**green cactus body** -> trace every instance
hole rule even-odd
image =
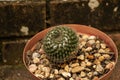
[[[57,63],[62,63],[69,60],[74,55],[73,52],[75,52],[77,50],[78,44],[78,39],[79,39],[76,33],[70,28],[61,26],[57,26],[59,27],[56,27],[49,31],[45,37],[44,36],[43,43],[43,48],[46,54],[50,60],[51,61]]]

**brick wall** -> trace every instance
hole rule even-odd
[[[18,2],[20,1],[8,2],[0,2],[0,63],[9,64],[17,64],[22,62],[22,52],[26,41],[38,32],[48,27],[61,24],[73,23],[76,24],[82,24],[92,26],[101,30],[108,34],[116,43],[119,49],[120,47],[120,43],[118,39],[119,39],[120,35],[120,1],[118,0],[37,0],[30,2],[32,1],[27,2],[23,0],[24,1]]]

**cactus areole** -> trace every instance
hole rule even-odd
[[[47,56],[50,60],[51,61],[55,63],[64,63],[64,62],[69,60],[72,59],[73,56],[75,56],[75,54],[78,48],[78,45],[79,39],[76,32],[70,28],[65,26],[57,26],[53,28],[51,29],[53,30],[48,31],[48,32],[44,38],[43,41],[43,49],[45,52]]]

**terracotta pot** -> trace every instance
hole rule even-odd
[[[106,43],[112,50],[115,54],[115,65],[117,63],[118,55],[118,51],[115,44],[114,44],[113,40],[104,33],[99,30],[98,30],[94,28],[82,25],[72,24],[64,24],[62,25],[70,27],[75,30],[79,33],[80,32],[81,33],[90,34],[88,35],[93,35],[97,36],[106,42]],[[35,44],[46,35],[47,32],[52,28],[54,27],[50,27],[50,28],[44,30],[38,33],[29,40],[26,45],[23,52],[23,60],[24,64],[28,70],[28,68],[26,64],[26,52],[31,49],[32,49]],[[115,66],[109,71],[109,72],[101,77],[100,76],[100,80],[107,80],[112,72]],[[36,77],[31,73],[35,79],[36,80],[40,80]]]

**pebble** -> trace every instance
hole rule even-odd
[[[100,49],[100,44],[96,44],[96,48],[99,49]]]
[[[81,78],[80,80],[89,80],[86,76],[85,78]]]
[[[77,57],[77,59],[82,60],[84,60],[84,55],[81,55]]]
[[[94,80],[101,80],[99,78],[95,76],[93,79]]]
[[[34,72],[37,70],[37,66],[35,64],[31,64],[30,66],[29,64],[29,71],[33,73]]]
[[[87,58],[90,59],[94,59],[94,56],[92,55],[88,55]]]
[[[98,59],[100,62],[105,60],[105,57],[104,56],[100,56]]]
[[[111,52],[110,51],[110,48],[106,48],[105,51],[107,53]]]
[[[97,64],[99,65],[96,65],[96,71],[101,72],[99,73],[103,72],[104,69],[101,64]]]
[[[41,71],[44,66],[45,65],[39,64],[38,67],[38,69],[41,69]]]
[[[97,58],[94,62],[94,64],[98,65],[99,64],[101,63]]]
[[[33,59],[33,63],[39,63],[40,61],[41,60],[37,57]]]
[[[86,75],[86,73],[82,71],[81,70],[80,77],[85,77]]]
[[[69,66],[73,67],[79,66],[79,63],[74,63]]]
[[[41,72],[41,70],[37,70],[36,69],[35,74],[40,74]]]
[[[61,73],[64,77],[68,78],[66,77],[71,77],[71,73],[67,72],[63,72]]]
[[[106,59],[110,59],[111,57],[109,56],[111,55],[105,54],[102,56]]]
[[[96,44],[100,44],[100,41],[98,40],[96,40]]]
[[[48,67],[43,67],[42,70],[42,72],[43,70],[45,74],[45,78],[47,78],[50,74],[50,68]]]
[[[36,58],[40,57],[40,53],[36,52],[35,51],[32,55],[33,60],[35,58]]]
[[[105,49],[106,48],[106,44],[102,43],[100,44],[102,49]]]
[[[50,78],[54,78],[54,74],[50,74],[49,77]]]
[[[59,72],[59,74],[62,74],[62,72],[66,72],[62,69],[60,69]]]
[[[97,58],[101,56],[101,54],[100,53],[96,53],[93,55]]]
[[[39,74],[35,74],[36,77],[45,78],[44,75]]]
[[[82,67],[86,67],[86,63],[83,61],[82,60],[81,65]]]
[[[94,70],[96,67],[96,65],[93,65]]]
[[[91,39],[95,40],[96,38],[96,36],[92,36],[94,35],[91,36],[87,39]]]
[[[89,72],[90,71],[92,70],[88,68],[85,68],[84,70]]]
[[[93,75],[93,72],[88,72],[87,75],[90,79]]]
[[[72,78],[76,78],[77,76],[77,74],[75,73],[73,73]]]
[[[86,45],[86,41],[82,41],[79,45],[80,50],[82,48],[84,48],[82,47]]]
[[[105,53],[105,50],[103,49],[99,49],[98,52],[101,53]]]
[[[69,77],[69,80],[73,80],[75,79],[71,77],[70,79]]]
[[[61,77],[56,80],[66,80],[62,77]]]
[[[59,73],[58,69],[54,69],[54,74],[58,74]]]
[[[88,35],[84,35],[83,34],[82,39],[86,41],[86,39],[87,41],[89,36]]]
[[[40,62],[40,63],[45,65],[49,65],[49,63],[50,63],[48,59],[42,59]]]
[[[80,72],[80,71],[84,70],[84,67],[80,66],[79,66],[72,68],[72,73]]]
[[[44,59],[47,57],[45,56],[47,55],[43,54],[41,56],[41,60],[43,58]]]
[[[90,40],[87,42],[91,45],[93,45],[95,42],[95,40]]]
[[[87,51],[91,51],[92,49],[92,47],[88,47],[84,50]]]
[[[89,60],[87,63],[86,61],[86,66],[88,66],[88,67],[92,65],[92,64]]]
[[[96,70],[94,73],[93,71],[93,75],[96,76],[99,74]]]
[[[68,65],[66,65],[64,69],[65,71],[70,72],[70,69]]]
[[[111,62],[107,64],[105,68],[108,69],[112,69],[115,64],[115,62]]]
[[[74,79],[77,80],[81,80],[81,77],[78,76]]]
[[[43,49],[40,49],[39,52],[41,53],[45,53]]]

